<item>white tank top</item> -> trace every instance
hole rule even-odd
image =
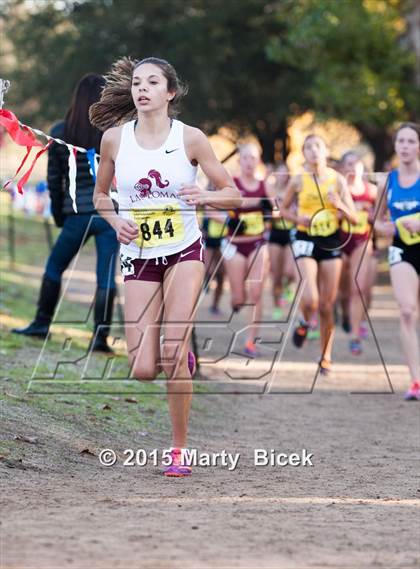
[[[183,184],[196,184],[197,167],[193,166],[186,155],[183,136],[184,124],[177,120],[173,120],[169,136],[159,149],[150,150],[140,147],[135,137],[135,120],[123,125],[118,153],[115,163],[115,175],[117,184],[119,207],[119,213],[123,218],[133,220],[139,225],[139,238],[127,245],[121,244],[121,254],[133,258],[147,259],[170,255],[182,251],[202,236],[198,225],[195,206],[188,205],[177,195]]]

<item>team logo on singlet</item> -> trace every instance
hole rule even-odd
[[[417,200],[405,200],[403,201],[396,201],[393,203],[393,207],[401,211],[408,211],[415,210],[420,204]]]
[[[177,196],[173,192],[163,191],[170,183],[168,180],[162,180],[162,176],[160,172],[156,170],[150,170],[146,177],[140,178],[134,187],[136,194],[130,196],[130,198],[133,203],[142,199],[149,198],[158,198],[163,197],[176,198]]]

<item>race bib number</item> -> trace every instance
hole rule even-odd
[[[228,233],[228,229],[226,224],[210,218],[209,220],[208,227],[208,237],[211,238],[219,239],[225,237]]]
[[[345,229],[345,231],[351,234],[356,234],[363,235],[369,232],[369,223],[368,219],[369,215],[367,211],[358,211],[356,215],[357,219],[357,224],[349,224],[349,230]]]
[[[388,250],[388,261],[390,265],[392,265],[401,262],[402,260],[403,249],[394,246],[390,246]]]
[[[124,255],[121,254],[120,256],[121,272],[123,276],[129,276],[134,274],[135,270],[134,263],[133,265],[133,260],[131,257]]]
[[[221,247],[221,252],[224,259],[228,261],[232,259],[235,255],[237,251],[237,247],[227,239],[226,238],[222,240]]]
[[[410,219],[416,220],[420,220],[420,213],[416,213],[401,217],[396,220],[396,224],[401,240],[407,245],[412,245],[420,243],[420,231],[414,232],[410,231],[404,227],[403,222]]]
[[[337,231],[338,227],[337,215],[333,211],[329,210],[322,210],[315,214],[311,221],[310,230],[310,235],[313,236],[326,237],[333,234]]]
[[[293,253],[295,258],[304,257],[311,257],[313,252],[314,247],[314,243],[310,241],[300,240],[296,240],[292,242],[292,247]]]
[[[290,221],[283,218],[273,218],[273,226],[275,229],[282,230],[289,230],[293,228],[294,226],[293,222]]]
[[[263,217],[262,212],[250,212],[240,214],[240,220],[244,225],[244,230],[243,235],[250,236],[259,235],[264,232],[264,221]]]
[[[139,237],[134,241],[138,246],[142,248],[160,247],[175,244],[183,240],[185,232],[183,218],[178,204],[170,204],[158,209],[133,209],[130,211],[132,218],[139,227]]]

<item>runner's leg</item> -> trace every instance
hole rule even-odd
[[[153,380],[159,374],[160,350],[159,340],[160,336],[160,328],[163,306],[162,284],[157,282],[129,280],[124,283],[125,304],[124,309],[127,346],[128,355],[132,376],[139,380]]]
[[[189,415],[193,390],[191,374],[188,368],[188,352],[193,323],[203,282],[205,271],[203,263],[196,261],[184,261],[177,264],[166,271],[163,286],[164,304],[163,327],[164,338],[162,365],[167,377],[167,384],[168,402],[172,425],[173,447],[182,448],[186,447]]]
[[[326,360],[331,361],[331,354],[335,329],[334,312],[334,306],[337,296],[342,265],[342,259],[329,259],[319,262],[319,281],[321,285],[319,289],[319,305],[320,321],[321,351],[322,355]]]
[[[248,295],[247,302],[250,304],[249,309],[249,313],[248,343],[254,344],[257,336],[262,316],[263,307],[262,300],[262,295],[268,260],[267,249],[266,245],[262,245],[253,253],[247,259],[248,272],[246,282],[248,289]]]
[[[358,340],[359,336],[360,324],[364,314],[364,308],[363,303],[366,304],[368,276],[372,245],[370,240],[367,245],[365,241],[357,246],[352,253],[350,257],[350,264],[351,280],[350,285],[351,289],[350,306],[350,313],[351,331],[353,340]],[[361,293],[364,297],[362,302]]]
[[[318,265],[314,258],[308,257],[302,257],[297,259],[297,264],[302,280],[302,293],[300,301],[300,308],[304,318],[305,322],[309,322],[313,314],[318,311],[319,297],[317,282]]]
[[[247,259],[241,254],[237,252],[232,259],[228,260],[224,259],[224,263],[230,286],[231,298],[231,304],[234,309],[243,305],[246,299],[245,281],[247,269]]]
[[[280,306],[280,300],[282,292],[282,278],[283,274],[284,252],[284,248],[274,243],[269,243],[268,245],[270,270],[272,282],[272,286],[273,304],[274,308]]]
[[[400,312],[400,334],[402,347],[409,370],[412,381],[419,381],[420,377],[419,362],[419,342],[416,328],[418,316],[419,278],[413,266],[406,262],[401,262],[390,267],[391,281]]]

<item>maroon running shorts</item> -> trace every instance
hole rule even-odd
[[[203,244],[201,236],[200,238],[183,250],[175,254],[148,259],[132,258],[121,254],[121,269],[123,276],[124,282],[131,280],[158,282],[163,283],[165,273],[170,268],[179,263],[186,261],[199,261],[204,263],[203,252]]]

